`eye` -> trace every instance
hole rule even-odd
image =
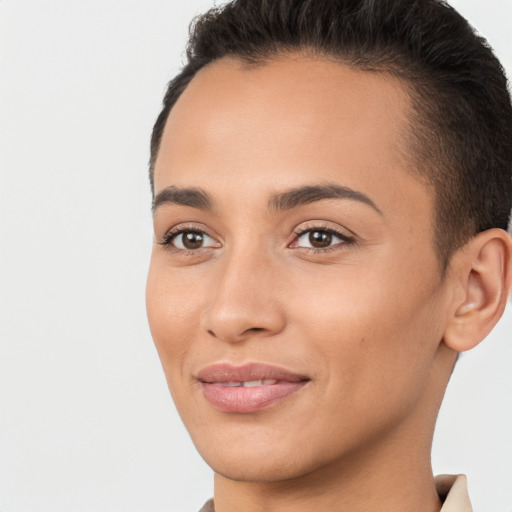
[[[197,230],[183,229],[175,232],[170,232],[165,235],[162,245],[169,245],[179,250],[192,251],[209,247],[217,247],[220,245],[215,240],[204,232]]]
[[[304,248],[316,250],[326,250],[344,244],[350,244],[354,242],[353,238],[333,230],[324,228],[313,228],[300,231],[301,232],[296,233],[297,237],[290,247],[295,248]]]

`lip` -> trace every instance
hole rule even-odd
[[[289,397],[304,387],[310,380],[307,376],[293,372],[281,367],[260,363],[251,363],[240,366],[236,366],[228,363],[219,363],[202,368],[196,377],[201,383],[204,397],[217,410],[230,413],[253,413],[267,408]],[[249,381],[250,387],[235,385]],[[256,381],[268,381],[259,384]]]

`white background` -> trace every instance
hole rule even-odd
[[[150,133],[166,84],[179,68],[190,19],[212,4],[207,0],[87,0],[0,0],[0,511],[5,512],[154,512],[195,512],[212,493],[211,474],[194,449],[172,405],[145,319],[144,286],[152,239],[147,163]],[[495,332],[477,349],[464,355],[455,371],[439,421],[433,456],[434,472],[467,472],[476,512],[512,512],[512,343],[512,312],[510,307]],[[512,76],[512,0],[453,0],[453,4],[488,38]]]

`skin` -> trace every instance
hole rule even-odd
[[[163,201],[154,211],[155,239],[147,285],[147,307],[150,326],[175,404],[199,452],[215,472],[215,512],[343,510],[358,511],[439,511],[441,504],[434,487],[429,457],[435,418],[458,351],[478,342],[499,318],[510,283],[510,239],[495,229],[461,250],[442,277],[434,247],[434,208],[432,191],[411,172],[406,140],[410,99],[401,83],[388,75],[358,71],[333,62],[296,55],[277,59],[254,68],[226,58],[199,71],[172,110],[164,132],[154,174],[156,196],[169,187],[202,189],[211,198],[212,209]],[[263,410],[248,414],[231,414],[216,410],[205,398],[196,376],[201,368],[217,362],[265,362],[309,377],[310,381],[299,392]],[[376,207],[354,198],[328,198],[285,209],[268,208],[272,195],[318,184],[334,184],[363,193]],[[183,250],[181,234],[166,245],[160,243],[173,228],[205,232],[202,247]],[[312,231],[338,230],[348,241],[334,237],[328,247],[311,250],[308,235]],[[494,270],[483,276],[475,263]],[[493,275],[496,287],[486,286]],[[486,306],[486,325],[481,319]]]

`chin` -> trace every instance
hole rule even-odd
[[[273,449],[269,446],[259,450],[256,444],[252,446],[240,446],[241,443],[234,443],[230,446],[221,443],[217,444],[211,444],[205,449],[201,446],[196,445],[200,454],[215,473],[234,481],[250,481],[257,482],[285,480],[293,477],[297,461],[291,461],[288,454],[284,454],[282,449]],[[212,446],[218,446],[218,448],[212,450]]]
[[[263,455],[253,457],[250,461],[235,456],[232,460],[227,458],[211,460],[205,459],[205,460],[215,473],[223,477],[234,481],[247,482],[277,482],[295,479],[305,475],[311,471],[304,467],[304,464],[297,464],[297,461],[269,460]]]
[[[313,443],[309,444],[305,443],[304,439],[298,440],[289,435],[281,439],[268,437],[264,440],[246,432],[242,438],[236,439],[232,435],[230,440],[226,438],[193,439],[200,454],[215,473],[233,481],[256,482],[281,482],[302,477],[318,470],[323,466],[331,463],[334,455],[331,448],[327,454],[321,445],[314,451]]]

